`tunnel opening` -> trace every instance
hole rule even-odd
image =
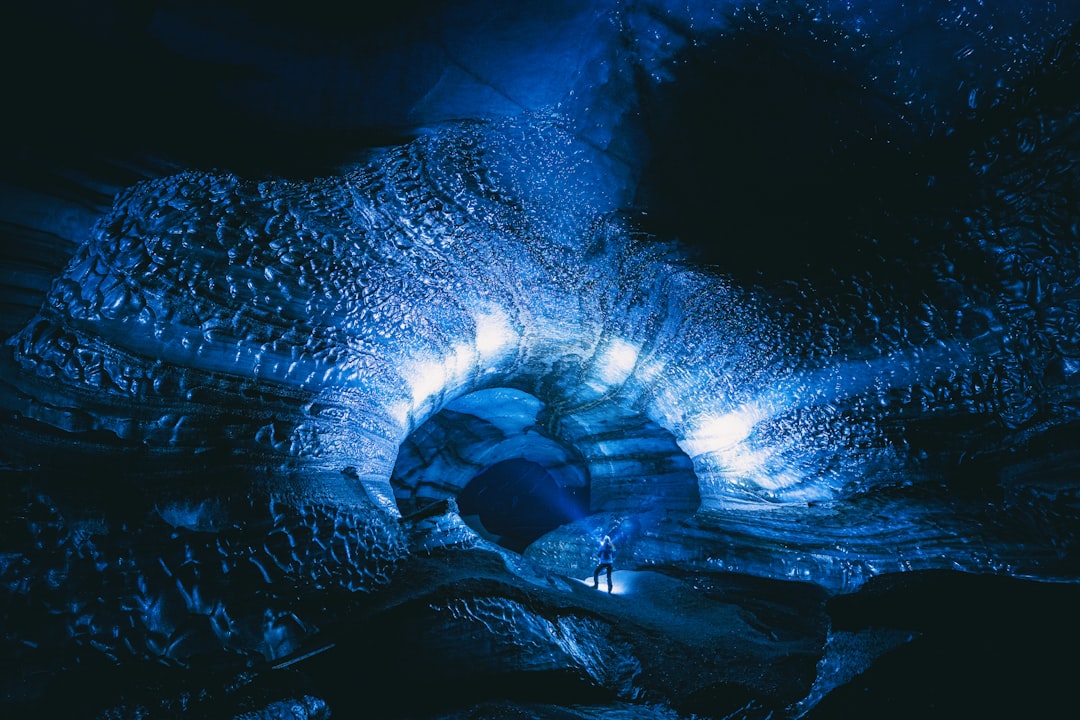
[[[511,387],[491,387],[458,397],[420,424],[401,443],[390,481],[398,509],[404,517],[424,516],[450,501],[464,524],[489,541],[519,553],[562,528],[572,530],[589,517],[601,514],[610,517],[686,515],[699,509],[701,498],[692,460],[681,449],[672,434],[637,409],[616,401],[569,403],[564,396],[559,403],[547,402],[545,395]]]
[[[519,553],[539,537],[560,526],[590,514],[591,484],[588,463],[572,440],[563,437],[551,427],[546,404],[527,391],[505,387],[482,389],[456,399],[416,428],[400,446],[391,481],[398,508],[405,517],[425,510],[452,497],[463,521],[483,538]]]
[[[457,503],[462,519],[477,532],[511,550],[522,552],[537,539],[558,527],[589,515],[589,486],[565,487],[542,465],[528,460],[517,458],[498,462],[475,476],[457,495]]]

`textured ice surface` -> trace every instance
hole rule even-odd
[[[0,362],[5,513],[1,561],[11,693],[48,666],[204,668],[285,662],[386,587],[401,593],[400,563],[492,549],[454,510],[454,498],[489,467],[524,459],[588,498],[588,515],[547,534],[505,565],[524,583],[547,583],[529,560],[574,578],[591,574],[595,540],[613,534],[621,568],[663,567],[784,578],[844,591],[893,572],[941,569],[1075,581],[1077,544],[1076,425],[1080,397],[1077,196],[1075,7],[1056,3],[521,3],[497,10],[475,1],[422,5],[424,22],[406,33],[408,9],[398,10],[353,53],[343,51],[349,22],[291,36],[255,10],[230,10],[229,22],[253,32],[221,44],[211,9],[157,8],[146,31],[172,53],[245,67],[216,78],[220,105],[275,116],[301,134],[340,132],[348,139],[318,173],[268,172],[271,143],[205,147],[206,163],[107,166],[107,174],[29,172],[3,197],[4,249],[4,352]],[[462,659],[544,673],[563,671],[628,699],[639,667],[602,622],[472,586],[431,599],[427,643],[488,632],[484,645],[442,644],[447,667]],[[822,694],[873,661],[896,636],[833,635],[818,668]],[[152,124],[169,154],[198,112],[170,94]],[[289,687],[251,716],[322,715],[322,700]],[[102,103],[53,115],[92,122],[81,138],[127,126]],[[377,127],[401,129],[401,137],[359,148],[354,136]],[[113,99],[125,76],[89,84]],[[613,647],[620,662],[605,668],[598,658]],[[743,716],[767,715],[749,700]]]
[[[1070,421],[1075,390],[1066,368],[1075,343],[1059,331],[1045,344],[1042,324],[1069,311],[1063,283],[1078,271],[1068,252],[1054,254],[1055,279],[1023,280],[1033,265],[1008,262],[996,282],[971,286],[954,257],[977,251],[1005,261],[977,216],[958,218],[958,239],[925,258],[938,280],[918,291],[857,275],[828,285],[742,286],[687,261],[677,245],[655,242],[617,214],[593,212],[576,201],[591,177],[579,144],[550,117],[526,115],[511,121],[457,124],[381,152],[343,174],[308,181],[244,179],[230,173],[188,172],[135,185],[122,194],[54,284],[40,313],[7,343],[14,354],[4,401],[22,418],[97,441],[184,457],[226,448],[234,462],[300,486],[299,496],[358,492],[394,513],[391,475],[398,462],[397,494],[439,500],[500,459],[535,456],[569,486],[588,482],[593,512],[703,511],[761,506],[759,533],[778,518],[765,507],[797,508],[771,532],[800,546],[802,557],[782,573],[835,573],[860,539],[887,532],[889,563],[1007,567],[1009,551],[991,539],[971,551],[966,514],[901,500],[888,531],[855,512],[796,509],[860,498],[878,487],[908,487],[985,448],[990,427],[1002,427],[1004,443],[1021,444],[1042,426]],[[1068,221],[1065,187],[1047,180],[1019,206],[1005,190],[993,207],[998,228],[1045,197],[1044,222]],[[1033,252],[1049,252],[1063,226],[1027,236]],[[875,572],[862,547],[857,575]],[[1001,183],[1031,182],[1027,175],[1011,173]],[[1050,149],[1045,162],[1066,162]]]

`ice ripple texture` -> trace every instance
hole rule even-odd
[[[962,530],[987,522],[946,506],[901,502],[899,532],[846,507],[884,488],[902,493],[964,456],[1032,441],[1075,416],[1077,334],[1042,326],[1070,323],[1068,280],[1077,274],[1073,257],[1064,252],[1047,268],[1048,243],[1075,241],[1076,226],[1061,185],[1071,166],[1049,140],[1069,130],[1069,114],[988,137],[986,151],[1011,143],[1058,168],[1058,178],[1040,184],[1048,228],[1032,227],[1020,187],[1040,180],[1024,169],[978,168],[999,188],[982,211],[957,212],[951,244],[928,250],[921,269],[937,274],[931,289],[913,292],[854,274],[823,286],[746,287],[688,260],[677,244],[646,237],[597,193],[585,151],[554,117],[452,124],[397,147],[374,151],[368,160],[337,175],[308,181],[244,179],[225,172],[186,172],[136,185],[123,193],[55,283],[40,314],[9,341],[14,363],[3,401],[25,421],[174,458],[224,450],[233,463],[299,486],[298,494],[343,501],[351,490],[396,514],[390,480],[401,445],[412,433],[456,400],[485,389],[510,388],[544,406],[535,423],[580,456],[595,496],[624,511],[657,504],[662,471],[690,460],[703,519],[747,509],[796,508],[747,521],[779,545],[814,549],[754,570],[791,577],[809,563],[816,573],[859,577],[885,569],[956,564],[1036,572],[1043,557],[1027,551],[1028,568],[1009,567],[1009,550],[992,537],[974,553]],[[1022,489],[1025,512],[1051,514],[1070,489],[1058,484],[1039,499]],[[620,437],[645,423],[655,442],[617,451]],[[985,253],[999,264],[990,278],[965,276]],[[1052,540],[1031,521],[1025,541],[1036,547]],[[860,568],[847,567],[852,541],[858,545]],[[686,512],[687,492],[670,507]],[[894,507],[889,495],[873,505]]]
[[[180,669],[212,665],[228,676],[239,667],[265,666],[296,652],[325,626],[339,620],[357,601],[391,582],[397,564],[408,550],[397,527],[376,516],[315,504],[300,506],[257,503],[248,508],[243,522],[229,520],[222,504],[164,505],[130,524],[62,507],[47,497],[7,495],[12,515],[3,528],[7,546],[0,560],[0,577],[8,629],[1,644],[10,671],[3,690],[9,699],[31,698],[42,691],[50,669],[94,668],[102,664]]]
[[[226,438],[237,448],[334,468],[354,467],[362,481],[387,482],[399,444],[413,429],[456,396],[486,387],[514,386],[570,408],[610,402],[654,417],[706,466],[717,449],[701,439],[701,399],[730,405],[769,368],[765,334],[750,348],[741,341],[767,330],[725,282],[690,269],[678,256],[645,242],[610,217],[552,213],[517,183],[526,173],[489,159],[505,130],[469,127],[442,133],[384,153],[375,162],[343,176],[308,183],[245,181],[227,174],[187,173],[140,185],[123,195],[55,285],[41,314],[11,341],[26,381],[21,413],[69,432],[106,431],[125,443],[200,449]],[[551,151],[546,175],[573,191],[567,158]],[[707,485],[718,498],[732,482],[718,478]],[[781,496],[792,488],[765,488]]]

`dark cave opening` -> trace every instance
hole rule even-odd
[[[550,532],[596,514],[640,515],[683,515],[696,512],[702,501],[694,464],[669,431],[637,410],[614,402],[551,409],[548,399],[520,389],[499,386],[474,391],[457,398],[416,427],[401,443],[389,482],[402,517],[426,517],[453,500],[457,514],[480,536],[519,553]]]
[[[594,497],[589,463],[575,443],[574,436],[553,432],[545,412],[546,404],[531,393],[507,387],[485,388],[459,397],[417,427],[401,444],[390,480],[398,510],[405,516],[423,514],[452,497],[463,520],[482,537],[519,553],[549,531],[590,514]]]
[[[475,476],[460,492],[456,499],[460,514],[469,525],[488,537],[495,537],[500,545],[520,553],[537,539],[555,528],[586,516],[589,511],[589,489],[587,485],[580,487],[567,487],[560,484],[552,473],[539,464],[525,459],[513,458],[496,463]]]

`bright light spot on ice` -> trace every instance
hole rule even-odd
[[[482,359],[490,359],[509,346],[515,345],[519,340],[518,335],[511,327],[505,314],[498,310],[479,315],[476,319],[476,351]]]
[[[416,362],[406,375],[411,392],[413,413],[434,399],[439,399],[456,389],[467,385],[475,373],[491,370],[501,354],[518,343],[519,337],[511,327],[505,314],[497,310],[478,315],[475,320],[476,334],[474,343],[459,342],[440,359],[433,359]]]
[[[687,435],[680,444],[685,452],[692,458],[707,453],[731,452],[749,436],[755,424],[762,418],[760,410],[754,406],[745,406],[738,410],[721,415],[703,416],[696,424],[696,429]]]
[[[638,360],[641,347],[619,339],[615,339],[600,355],[596,361],[595,366],[599,379],[604,385],[609,387],[625,382],[633,370]]]
[[[612,595],[617,595],[632,594],[634,588],[636,577],[639,573],[636,571],[621,571],[617,570],[612,573]],[[601,572],[599,576],[598,586],[595,591],[607,594],[607,581],[605,572]],[[580,578],[578,581],[585,585],[592,591],[593,577],[594,576],[590,575],[584,578]]]
[[[410,386],[414,411],[426,403],[430,398],[443,389],[446,383],[446,365],[437,361],[430,361],[416,364],[407,375]]]
[[[753,404],[725,414],[704,416],[695,424],[696,428],[680,442],[680,446],[693,458],[707,456],[721,468],[723,473],[768,491],[778,491],[797,485],[801,480],[798,474],[789,470],[775,467],[774,450],[770,448],[755,448],[748,440],[755,426],[770,415],[758,404]]]

